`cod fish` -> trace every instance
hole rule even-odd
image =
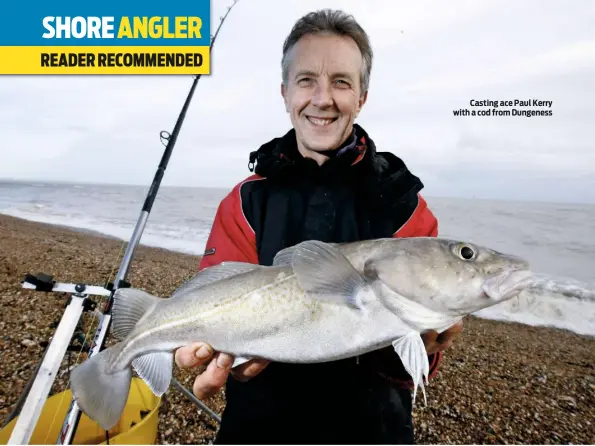
[[[419,237],[378,239],[341,244],[307,241],[278,252],[272,267],[238,262],[226,262],[203,270],[186,282],[168,298],[157,297],[139,289],[123,288],[115,291],[113,311],[113,333],[121,341],[79,364],[71,373],[71,390],[81,410],[107,430],[117,423],[125,406],[134,369],[157,396],[161,396],[171,384],[174,350],[197,341],[207,342],[217,351],[229,353],[238,358],[264,358],[275,362],[308,363],[332,361],[355,356],[392,345],[414,382],[413,402],[419,385],[425,397],[423,381],[428,382],[429,365],[426,351],[420,334],[430,329],[442,332],[469,314],[515,297],[532,282],[528,263],[522,259],[469,243],[448,239]]]

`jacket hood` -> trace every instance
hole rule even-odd
[[[389,152],[378,152],[375,143],[361,126],[354,124],[354,131],[343,145],[330,153],[332,157],[320,166],[313,160],[302,156],[298,149],[295,130],[291,129],[285,135],[275,138],[264,144],[257,150],[250,153],[249,166],[250,171],[274,181],[287,182],[310,178],[356,181],[370,199],[382,205],[391,207],[404,197],[423,189],[423,184],[419,178],[412,174],[400,158]]]

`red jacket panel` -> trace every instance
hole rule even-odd
[[[265,179],[257,175],[253,175],[237,185],[232,190],[221,202],[218,208],[210,234],[205,247],[205,252],[199,265],[199,271],[207,267],[215,265],[225,261],[237,261],[258,264],[258,256],[256,246],[256,240],[254,231],[245,217],[242,208],[241,189],[244,184],[251,181],[256,181]]]

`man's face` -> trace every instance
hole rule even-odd
[[[319,160],[325,156],[316,153],[338,148],[352,132],[353,123],[367,99],[367,92],[362,97],[360,83],[360,75],[363,59],[355,41],[348,37],[332,35],[307,35],[298,41],[292,50],[287,86],[282,85],[281,90],[285,105],[296,132],[298,147],[303,155]]]

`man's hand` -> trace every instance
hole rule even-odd
[[[450,347],[463,329],[463,322],[461,321],[443,332],[439,334],[436,331],[432,330],[423,333],[422,338],[428,354],[433,354],[439,351],[443,351]]]
[[[231,367],[234,361],[234,357],[225,353],[215,352],[210,345],[199,342],[177,349],[175,353],[175,361],[178,367],[185,369],[193,368],[208,364],[204,372],[198,375],[193,386],[193,392],[196,397],[200,399],[206,399],[216,394],[225,384],[229,374],[240,381],[246,381],[260,373],[268,365],[270,361],[258,359],[254,359],[242,364],[232,371]]]

